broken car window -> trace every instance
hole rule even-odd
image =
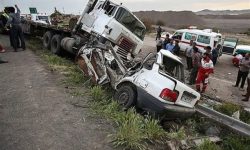
[[[179,80],[180,81],[184,82],[185,78],[184,80],[184,69],[183,64],[179,63],[181,62],[175,61],[175,60],[165,56],[163,56],[163,63],[160,68],[160,71],[162,71],[167,74]]]

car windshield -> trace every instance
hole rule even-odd
[[[223,46],[230,47],[234,48],[237,44],[238,40],[239,39],[233,38],[228,38],[224,39],[224,41]]]
[[[125,9],[121,7],[120,7],[117,12],[115,16],[115,19],[120,23],[123,25],[134,34],[139,38],[142,40],[143,40],[145,35],[146,29],[144,25],[133,15],[128,11]]]
[[[166,56],[163,56],[163,63],[160,68],[160,71],[162,71],[167,74],[173,77],[182,82],[186,81],[185,80],[184,75],[184,68],[183,64],[173,59]]]

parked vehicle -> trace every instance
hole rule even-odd
[[[233,66],[234,64],[237,68],[239,65],[239,63],[242,58],[243,58],[246,53],[250,53],[250,46],[248,45],[238,45],[235,49],[233,53],[233,57],[234,56],[232,60]]]
[[[222,47],[223,45],[222,49],[222,53],[230,55],[234,55],[236,47],[238,43],[238,38],[232,37],[225,37],[222,41]]]
[[[196,42],[198,49],[199,47],[200,52],[204,53],[205,52],[204,48],[207,46],[210,46],[212,49],[216,47],[218,43],[219,45],[221,42],[222,35],[220,33],[212,32],[212,30],[210,29],[201,30],[190,28],[192,29],[185,29],[177,30],[173,35],[173,37],[180,37],[180,43],[179,43],[181,50],[182,51],[184,52],[189,45],[190,44],[190,40],[192,40],[195,42]]]
[[[162,50],[156,55],[147,56],[141,66],[128,74],[116,85],[115,89],[117,90],[116,97],[119,103],[123,105],[127,108],[135,105],[145,110],[151,111],[163,115],[168,118],[174,117],[181,118],[185,118],[195,113],[194,107],[197,103],[200,98],[200,94],[191,88],[187,86],[184,82],[185,79],[184,74],[184,66],[179,58],[168,51]]]

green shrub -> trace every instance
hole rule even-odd
[[[152,118],[153,117],[147,116],[144,120],[145,127],[144,128],[146,136],[147,134],[147,138],[150,142],[154,143],[155,142],[163,143],[162,142],[166,136],[167,135],[163,128],[159,125],[159,121]]]
[[[105,91],[100,87],[102,86],[96,86],[92,88],[91,91],[91,95],[94,101],[99,102],[100,102],[105,99]]]
[[[158,20],[156,23],[156,25],[163,26],[166,24],[161,20]]]
[[[220,147],[208,140],[206,140],[199,146],[198,146],[196,150],[222,150]]]
[[[240,110],[242,108],[240,106],[230,103],[223,103],[222,105],[218,105],[214,107],[215,110],[220,112],[226,115],[231,116],[234,114],[232,113],[236,113],[235,112]]]
[[[240,120],[241,120],[246,123],[249,124],[250,124],[250,113],[242,109],[240,112]]]
[[[141,150],[146,149],[146,142],[145,144],[146,135],[143,131],[143,117],[137,114],[136,114],[134,109],[130,109],[121,117],[125,117],[124,118],[120,120],[124,120],[118,127],[116,134],[113,135],[113,142],[116,147],[120,147],[121,146],[125,148],[123,149],[137,149]]]
[[[250,138],[246,138],[234,135],[228,135],[230,136],[226,136],[226,137],[223,141],[223,150],[249,150],[250,148]]]

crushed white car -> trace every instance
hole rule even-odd
[[[151,55],[147,56],[142,64],[141,68],[137,68],[134,72],[130,70],[129,74],[128,74],[117,84],[115,88],[117,91],[115,98],[117,99],[119,103],[123,105],[127,108],[135,105],[142,109],[158,113],[167,117],[168,118],[185,118],[190,116],[195,113],[194,107],[197,103],[200,98],[200,94],[191,88],[187,86],[184,82],[184,66],[179,58],[170,52],[165,50],[161,50],[158,54],[153,56]]]

